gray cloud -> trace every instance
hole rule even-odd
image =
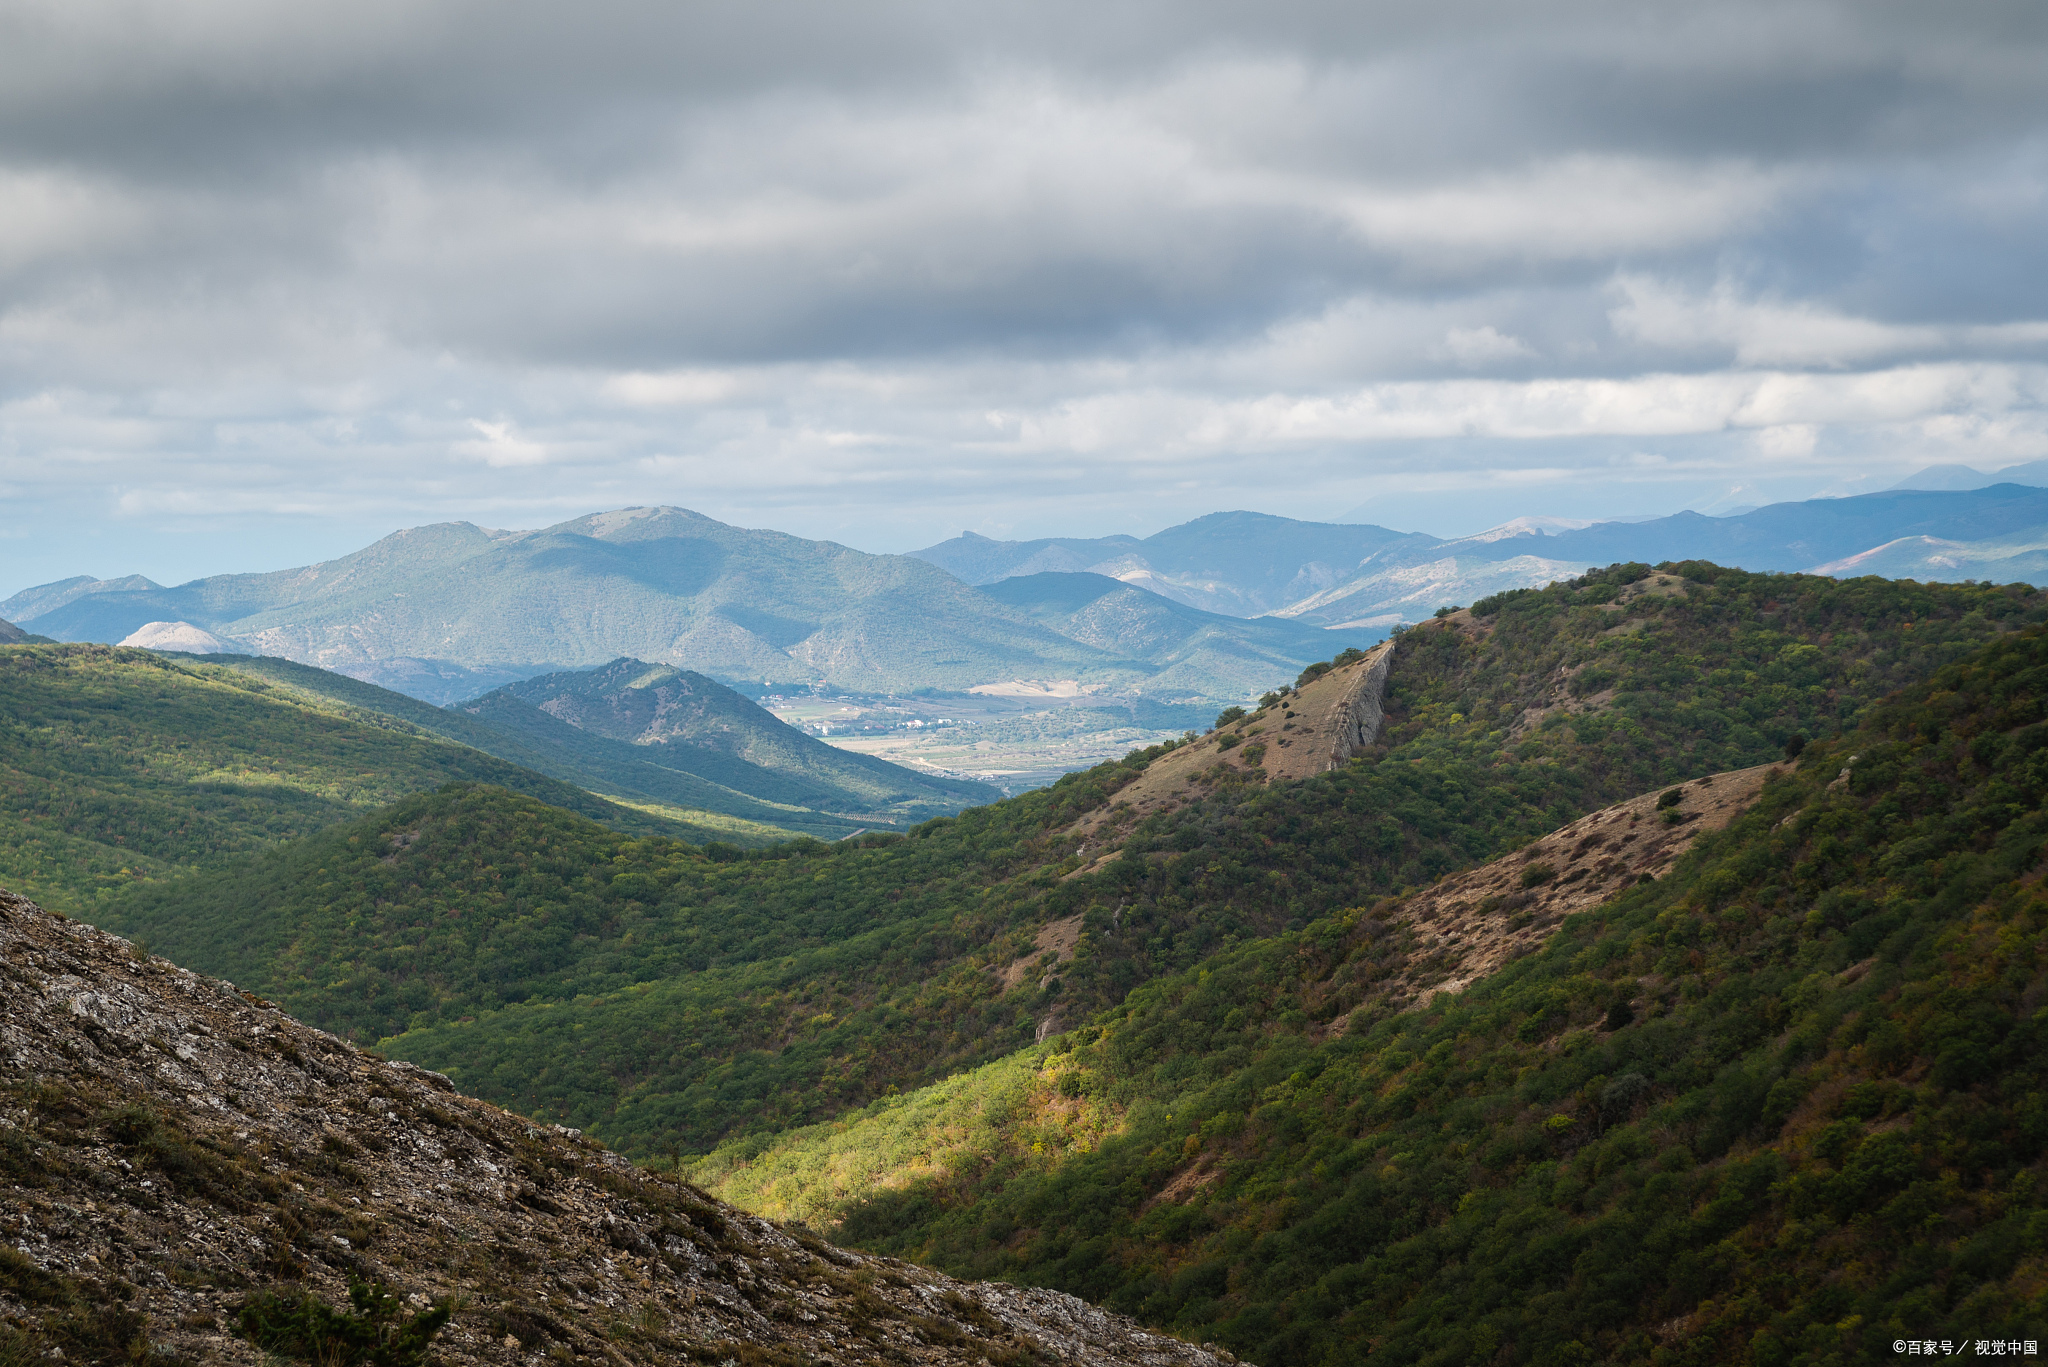
[[[518,523],[620,502],[673,501],[874,546],[911,546],[977,522],[1012,533],[1102,529],[1104,499],[1133,531],[1230,504],[1322,517],[1366,502],[1425,516],[1438,496],[1535,512],[1656,511],[1749,481],[1790,496],[1943,459],[1991,465],[2048,454],[2042,371],[2048,364],[2048,22],[2037,4],[1533,5],[634,4],[366,3],[285,7],[178,0],[15,4],[0,7],[0,491],[49,537],[0,540],[8,581],[152,566],[66,563],[62,539],[103,518],[130,531],[120,543],[182,572],[277,517],[358,529],[453,515]]]

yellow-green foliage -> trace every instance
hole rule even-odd
[[[1130,1105],[1126,1131],[1047,1170],[991,1170],[973,1183],[911,1184],[847,1206],[841,1237],[968,1276],[1053,1285],[1267,1363],[1845,1365],[1885,1359],[1897,1338],[2039,1336],[2048,1313],[2048,910],[2042,875],[2048,844],[2048,631],[2008,636],[1872,709],[1854,734],[1813,745],[1729,829],[1709,835],[1669,874],[1568,919],[1552,942],[1456,995],[1398,1015],[1359,999],[1398,903],[1230,949],[1140,989],[1061,1042]]]
[[[919,826],[907,836],[740,852],[616,848],[615,834],[475,792],[438,794],[329,831],[230,873],[137,891],[102,918],[190,964],[262,990],[321,1026],[373,1039],[405,1029],[388,1047],[503,1105],[584,1128],[643,1158],[811,1123],[1002,1057],[1033,1042],[1048,1018],[1072,1026],[1163,976],[1489,858],[1619,798],[1781,756],[1790,736],[1825,737],[1856,722],[1881,697],[2048,613],[2048,596],[2026,589],[1747,574],[1687,564],[1682,595],[1627,593],[1649,567],[1623,566],[1499,604],[1481,641],[1434,623],[1403,635],[1389,681],[1387,724],[1374,753],[1305,783],[1206,786],[1196,802],[1116,830],[1117,858],[1069,827],[1143,770],[1155,751],[1065,777],[1049,789]],[[1083,933],[1059,975],[1005,991],[997,971],[1027,949],[1038,926],[1078,915]],[[1571,716],[1553,707],[1561,677],[1608,703]]]
[[[1123,1108],[1103,1099],[1096,1072],[1073,1056],[1039,1046],[905,1095],[891,1095],[832,1121],[790,1131],[769,1142],[757,1138],[730,1141],[688,1167],[689,1179],[720,1198],[776,1219],[801,1221],[823,1231],[836,1224],[844,1211],[878,1192],[902,1190],[916,1184],[962,1192],[998,1171],[1048,1170],[1064,1159],[1091,1151],[1123,1128]]]
[[[496,783],[593,817],[676,832],[678,825],[626,812],[565,784],[403,725],[229,669],[105,646],[0,646],[0,884],[63,911],[89,912],[133,885],[200,868],[314,831],[416,792],[459,779]]]

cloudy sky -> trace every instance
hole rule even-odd
[[[304,563],[429,520],[535,527],[599,508],[662,502],[876,550],[906,550],[953,535],[1144,534],[1210,510],[1240,508],[1458,534],[1522,513],[1613,517],[1880,488],[1931,462],[1993,469],[2048,453],[2048,7],[1997,3],[1284,3],[865,3],[398,0],[0,0],[0,593],[69,574],[187,576]]]

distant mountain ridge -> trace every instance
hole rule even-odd
[[[1137,653],[1155,671],[1148,683],[1155,692],[1199,691],[1218,674],[1229,674],[1247,695],[1275,680],[1299,657],[1335,648],[1323,629],[1271,617],[1244,619],[1196,608],[1099,573],[1042,572],[1004,579],[979,590],[986,596],[1084,644]]]
[[[912,553],[978,586],[1041,572],[1090,572],[1109,576],[1195,608],[1231,616],[1250,617],[1270,613],[1341,582],[1354,567],[1393,548],[1423,550],[1443,543],[1437,538],[1369,525],[1313,523],[1237,510],[1206,515],[1140,540],[1126,535],[1094,539],[1052,538],[1000,543],[971,533]]]
[[[869,555],[837,544],[733,527],[678,508],[636,508],[596,514],[537,531],[508,533],[456,522],[401,531],[339,560],[274,573],[213,576],[169,589],[144,579],[63,581],[14,595],[7,608],[58,639],[119,641],[151,621],[185,622],[249,649],[400,686],[437,703],[472,697],[516,679],[629,657],[692,665],[724,676],[880,691],[958,687],[1021,675],[1136,680],[1138,672],[1026,620],[1003,614],[951,576],[911,557]]]
[[[1304,664],[1453,606],[1619,562],[1705,560],[1759,571],[2038,581],[2048,575],[2048,489],[2012,482],[1972,489],[1906,490],[1777,504],[1721,518],[1686,511],[1666,518],[1581,524],[1531,517],[1453,540],[1374,526],[1307,522],[1243,511],[1212,514],[1152,535],[1001,542],[969,533],[910,555],[871,555],[829,542],[733,527],[681,508],[629,508],[582,517],[537,531],[499,531],[456,522],[401,531],[339,560],[273,573],[216,576],[167,589],[139,576],[104,581],[82,576],[21,591],[0,605],[0,615],[56,640],[179,644],[281,657],[362,678],[438,704],[473,698],[517,681],[631,658],[696,671],[709,678],[872,693],[955,692],[1011,681],[1076,681],[1131,698],[1240,701],[1284,681]],[[1075,586],[990,592],[992,586],[1044,576],[1099,576],[1082,601],[1063,607]]]
[[[866,554],[837,544],[733,527],[679,508],[636,508],[591,515],[538,531],[510,533],[456,522],[402,531],[339,560],[273,573],[213,576],[169,589],[139,576],[105,581],[82,577],[25,590],[0,607],[59,640],[120,642],[149,626],[173,640],[217,638],[251,654],[281,657],[396,688],[437,704],[469,699],[518,680],[631,658],[698,670],[709,677],[870,692],[955,691],[1009,680],[1075,680],[1141,692],[1168,669],[1173,691],[1236,699],[1274,685],[1331,648],[1310,636],[1274,655],[1278,634],[1217,619],[1197,650],[1178,649],[1162,663],[1128,641],[1075,639],[970,587],[936,565],[910,556]],[[1243,648],[1232,632],[1244,631],[1265,644]]]
[[[784,723],[764,709],[705,675],[623,657],[597,670],[551,674],[507,686],[453,709],[502,727],[521,710],[584,734],[586,751],[601,748],[645,766],[687,773],[767,800],[794,803],[828,812],[860,814],[876,820],[914,822],[1000,797],[999,791],[982,783],[920,773],[881,759],[837,749]],[[765,788],[760,775],[772,775],[778,786]]]
[[[1964,489],[1904,489],[1849,497],[1776,504],[1721,518],[1688,511],[1662,518],[1559,525],[1558,519],[1523,518],[1469,537],[1446,539],[1370,526],[1309,523],[1245,512],[1213,514],[1142,540],[1126,537],[998,542],[969,533],[914,553],[984,586],[1051,568],[1110,576],[1196,607],[1293,619],[1311,627],[1367,629],[1421,621],[1441,606],[1468,603],[1506,589],[1533,587],[1616,562],[1700,559],[1766,572],[1881,573],[1858,558],[1902,541],[1907,549],[1885,560],[1933,581],[1992,576],[2034,582],[2048,576],[2048,566],[2028,553],[2048,545],[2048,489],[2011,482]]]

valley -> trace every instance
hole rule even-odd
[[[1050,784],[1067,773],[1175,739],[1188,730],[1204,727],[1216,710],[1199,702],[1164,702],[1062,684],[1018,681],[945,696],[868,696],[827,693],[768,696],[762,702],[780,719],[837,747],[950,777],[978,779],[1010,795]]]
[[[2024,586],[1847,579],[1639,562],[1501,592],[1311,663],[1260,696],[1042,785],[842,838],[735,839],[657,822],[626,788],[692,751],[812,789],[811,820],[864,821],[861,759],[825,741],[941,743],[1147,706],[1073,675],[1014,676],[980,692],[871,695],[756,685],[763,708],[701,674],[634,660],[525,680],[445,710],[282,662],[35,645],[2,647],[37,723],[17,729],[14,793],[55,775],[81,794],[72,807],[9,809],[17,848],[71,832],[89,794],[136,795],[101,846],[159,850],[141,876],[58,893],[151,954],[240,986],[359,1049],[445,1075],[455,1091],[600,1143],[651,1174],[672,1173],[799,1232],[960,1277],[1050,1288],[1252,1361],[1765,1361],[1755,1345],[1821,1343],[1846,1362],[1923,1318],[1965,1314],[2018,1327],[2040,1315],[2046,1251],[2031,1243],[2048,1143],[2033,1003],[2048,972],[2039,881],[2048,595]],[[187,790],[233,767],[283,781],[298,806],[192,805]],[[309,753],[355,755],[357,791],[281,763],[290,733],[324,737]],[[391,745],[444,767],[445,782],[367,786]],[[1099,575],[1025,585],[1039,611],[1101,602]],[[474,748],[483,743],[582,775],[586,787]],[[602,1329],[630,1360],[636,1330]]]

